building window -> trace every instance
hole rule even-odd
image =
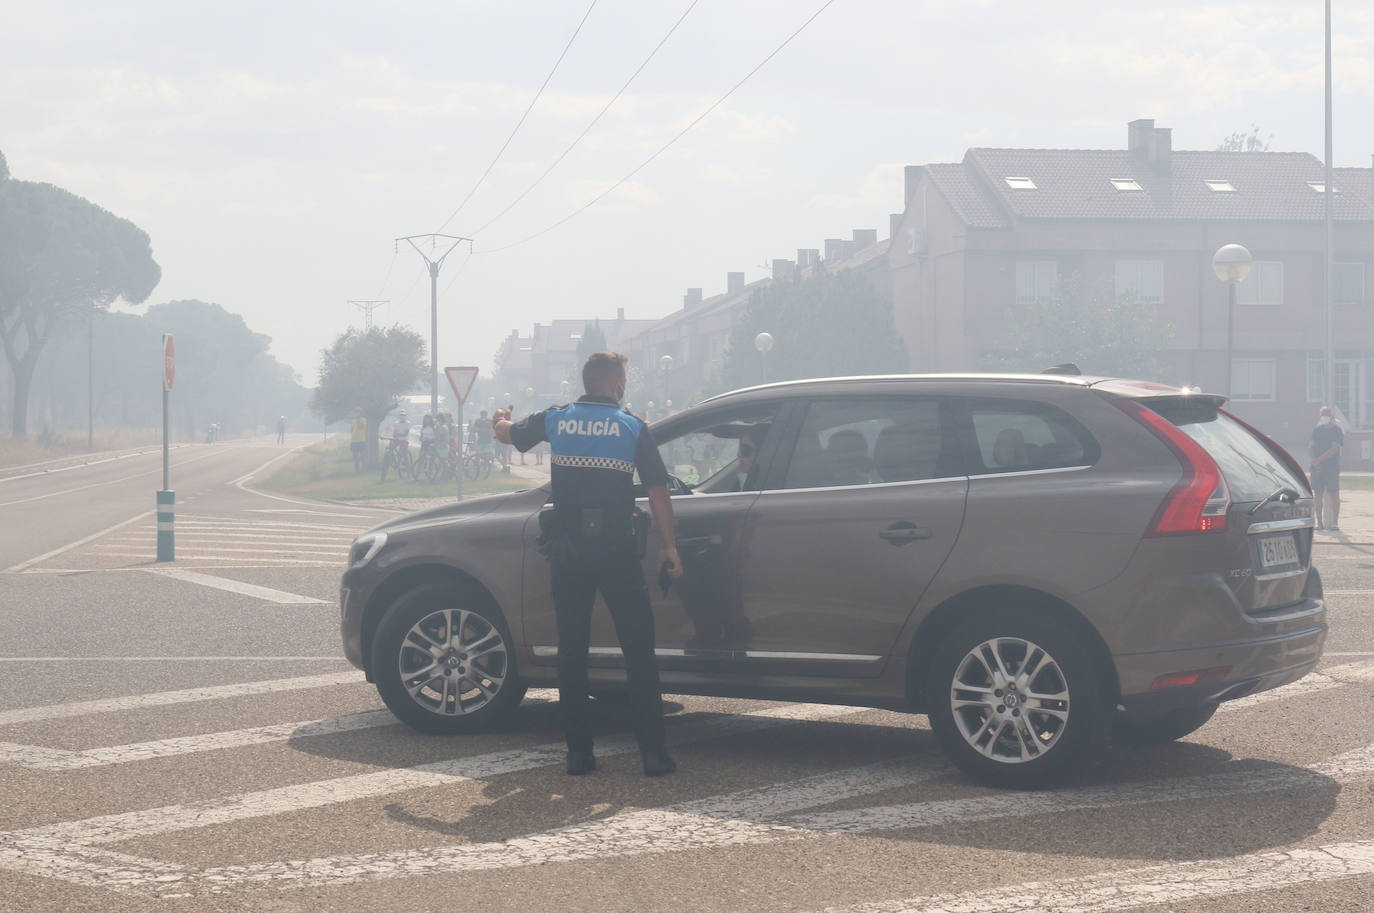
[[[1048,301],[1053,297],[1057,280],[1057,265],[1055,261],[1043,261],[1017,260],[1016,265],[1016,304],[1022,306]]]
[[[1333,301],[1338,304],[1364,304],[1364,263],[1333,263]]]
[[[1284,296],[1284,276],[1283,263],[1279,261],[1255,261],[1249,277],[1237,284],[1236,297],[1237,303],[1243,305],[1282,305]]]
[[[1325,356],[1309,354],[1307,360],[1306,402],[1311,403],[1322,403],[1326,402],[1325,393]]]
[[[1237,358],[1232,361],[1231,399],[1236,400],[1259,401],[1273,401],[1275,397],[1275,361],[1271,358]]]
[[[1118,299],[1131,295],[1138,303],[1158,305],[1162,303],[1163,295],[1163,261],[1127,260],[1118,260],[1116,264],[1115,277],[1115,291]]]
[[[1117,191],[1143,191],[1141,186],[1134,178],[1109,178],[1111,184]]]
[[[1011,189],[1024,190],[1034,190],[1038,187],[1031,178],[1022,176],[1008,176],[1003,179]]]
[[[1226,193],[1232,193],[1237,192],[1235,188],[1228,180],[1204,180],[1205,185],[1213,192]]]

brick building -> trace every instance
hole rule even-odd
[[[1225,391],[1228,289],[1214,274],[1210,258],[1224,243],[1243,243],[1256,260],[1251,274],[1237,289],[1230,387],[1236,411],[1301,452],[1324,397],[1323,165],[1309,153],[1173,151],[1170,130],[1141,119],[1130,123],[1125,150],[969,149],[960,163],[907,166],[904,213],[894,221],[889,263],[896,320],[917,372],[978,369],[984,353],[1002,340],[1008,310],[1051,293],[1057,282],[1077,272],[1086,287],[1105,287],[1154,309],[1173,330],[1164,359],[1168,381]],[[1371,446],[1359,439],[1374,437],[1374,309],[1366,280],[1374,255],[1374,169],[1342,168],[1333,177],[1336,404],[1352,428],[1373,432],[1354,436],[1355,458]]]

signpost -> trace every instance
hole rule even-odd
[[[163,381],[162,402],[163,424],[162,442],[163,446],[163,487],[157,493],[157,562],[174,561],[174,491],[169,488],[169,394],[173,387],[175,372],[175,354],[172,334],[163,334]]]
[[[480,369],[474,366],[446,366],[444,372],[455,394],[458,404],[455,433],[459,434],[458,451],[460,460],[455,473],[457,480],[457,500],[463,500],[463,487],[464,467],[462,463],[462,456],[466,443],[466,436],[463,430],[463,407]]]

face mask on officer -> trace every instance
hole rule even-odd
[[[1333,424],[1333,418],[1330,413],[1323,411],[1319,417],[1319,424],[1323,426],[1329,426]]]

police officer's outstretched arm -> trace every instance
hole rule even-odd
[[[667,486],[668,474],[661,456],[649,430],[645,427],[636,442],[635,463],[640,479],[646,487],[652,515],[655,523],[659,529],[662,542],[660,566],[666,565],[669,577],[680,578],[684,570],[676,547],[673,509]]]

